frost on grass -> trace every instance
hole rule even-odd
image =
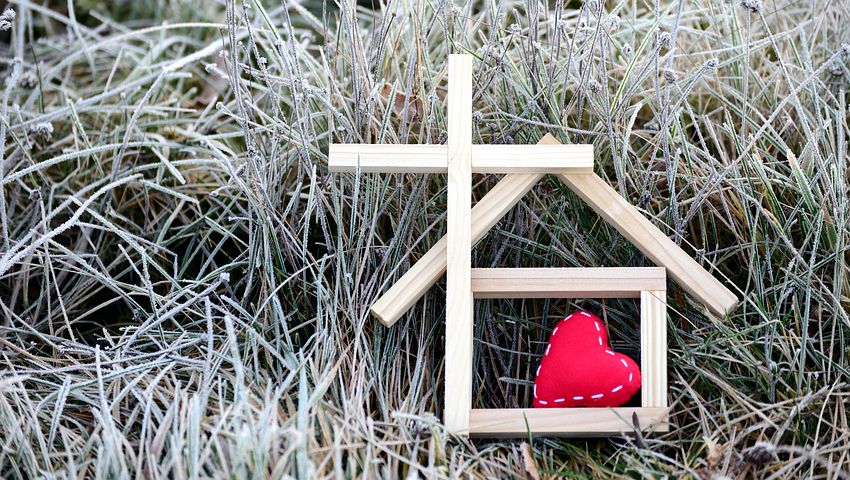
[[[31,137],[37,140],[42,141],[46,141],[50,140],[53,134],[53,125],[49,122],[40,122],[30,125],[28,128],[28,132]]]
[[[419,2],[384,2],[374,11],[364,2],[191,2],[167,0],[105,7],[95,2],[15,2],[0,21],[0,251],[0,475],[4,478],[448,478],[570,477],[723,478],[847,478],[850,438],[846,419],[850,294],[847,250],[850,245],[847,156],[848,11],[842,2],[657,2]],[[550,132],[566,143],[593,143],[597,172],[741,297],[743,305],[727,319],[710,318],[677,288],[668,296],[672,431],[621,440],[469,441],[451,437],[441,426],[445,287],[439,283],[391,330],[374,323],[370,304],[445,232],[445,179],[438,175],[330,175],[325,167],[328,142],[439,144],[445,139],[446,54],[476,52],[474,142],[531,144]],[[584,308],[605,316],[619,350],[639,355],[638,306],[631,300],[476,302],[475,407],[529,407],[534,371],[551,327],[568,310]],[[547,177],[474,249],[478,267],[643,266],[652,264],[555,180]],[[476,177],[477,199],[499,179]]]
[[[741,6],[746,9],[753,13],[757,13],[761,12],[762,4],[761,0],[741,0]]]
[[[10,8],[6,8],[0,15],[0,31],[6,31],[10,30],[13,26],[14,21],[16,17],[16,14],[14,10]]]

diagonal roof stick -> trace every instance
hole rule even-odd
[[[596,212],[657,265],[666,268],[669,275],[686,291],[706,306],[711,313],[722,317],[734,309],[738,302],[737,296],[716,279],[689,255],[665,235],[603,180],[595,174],[577,173],[563,173],[556,176],[590,206]],[[392,326],[446,271],[447,239],[445,235],[372,305],[371,312],[383,325]],[[503,215],[509,210],[543,177],[543,173],[508,174],[472,208],[472,244],[478,243]],[[556,145],[561,144],[553,135],[547,134],[537,144]]]

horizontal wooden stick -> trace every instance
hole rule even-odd
[[[473,145],[471,153],[472,173],[508,174],[513,173],[591,173],[593,168],[593,145],[566,145],[549,143],[534,145]],[[352,172],[373,173],[447,173],[447,145],[346,144],[331,144],[329,148],[328,163],[331,172]]]
[[[492,437],[513,438],[526,437],[530,431],[531,435],[536,436],[586,437],[615,435],[635,431],[633,420],[635,415],[642,431],[664,432],[669,430],[669,408],[620,407],[620,408],[569,408],[559,409],[555,408],[523,409],[473,409],[470,413],[470,426],[469,433],[471,437]]]
[[[415,144],[407,145],[385,144],[331,144],[329,147],[328,164],[330,172],[342,173],[347,172],[352,173],[358,170],[362,173],[447,173],[447,146],[438,144]]]
[[[666,290],[666,276],[665,269],[660,267],[646,268],[494,268],[472,269],[472,288],[475,298],[639,298],[642,291],[649,290],[661,291]]]
[[[665,267],[668,273],[677,284],[703,304],[713,313],[722,317],[736,308],[738,301],[737,296],[716,279],[689,255],[665,235],[632,205],[602,179],[596,175],[582,175],[562,174],[557,177],[589,205],[592,209],[630,241],[645,255],[657,265]]]
[[[492,173],[499,174],[522,173],[553,173],[557,172],[577,174],[582,173],[592,173],[594,159],[593,146],[588,144],[573,144],[565,145],[559,144],[529,145],[474,145],[472,152],[472,168],[474,173]]]
[[[371,306],[371,313],[384,325],[391,326],[445,273],[447,262],[447,238],[444,236],[426,253]],[[502,178],[472,209],[471,215],[472,229],[471,233],[473,245],[480,241],[493,225],[525,195],[543,176],[542,174],[510,174]],[[552,135],[546,134],[538,144],[550,144],[559,142]]]

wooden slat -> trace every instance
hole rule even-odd
[[[447,173],[447,146],[438,144],[403,145],[391,144],[331,144],[329,147],[328,164],[330,172],[356,172],[359,167],[360,173]]]
[[[498,174],[521,173],[571,173],[576,174],[593,172],[593,146],[588,144],[579,144],[565,145],[558,143],[545,145],[474,145],[472,152],[472,165],[473,173],[493,173]]]
[[[392,326],[446,271],[447,238],[444,236],[426,253],[371,306],[371,313],[386,326]],[[505,176],[483,197],[475,205],[472,210],[472,244],[478,243],[495,224],[500,219],[542,178],[543,174],[511,174]],[[559,142],[554,136],[547,134],[537,144],[551,144]]]
[[[657,265],[665,267],[669,275],[685,290],[698,300],[716,315],[723,316],[735,309],[738,301],[737,296],[704,269],[690,256],[665,235],[602,179],[595,174],[585,175],[562,174],[557,177],[589,205],[593,210],[614,227]]]
[[[449,58],[448,75],[448,128],[447,243],[446,328],[444,405],[444,423],[449,431],[463,434],[468,429],[471,406],[473,342],[473,300],[471,288],[471,208],[472,84],[472,56],[451,54]]]
[[[666,291],[666,278],[665,269],[660,267],[646,268],[494,268],[472,269],[472,289],[475,298],[639,298],[644,290]]]
[[[533,436],[552,436],[575,437],[607,436],[634,432],[633,415],[637,415],[638,423],[643,431],[663,432],[669,430],[669,408],[659,408],[621,407],[619,408],[576,408],[554,409],[547,408],[533,409],[473,409],[470,414],[470,425],[469,434],[473,437],[492,437],[513,438],[526,437],[530,431]]]
[[[593,145],[564,145],[556,143],[539,145],[472,145],[472,173],[506,174],[511,173],[591,173],[593,168]],[[362,173],[447,173],[447,145],[350,144],[331,144],[329,148],[328,163],[330,172],[354,172],[358,170]]]
[[[667,333],[666,292],[656,290],[641,292],[641,394],[643,407],[667,407]]]

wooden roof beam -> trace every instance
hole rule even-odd
[[[737,296],[716,279],[689,255],[665,235],[603,180],[594,174],[577,173],[563,173],[556,176],[563,182],[594,210],[658,266],[665,267],[668,275],[712,313],[722,317],[735,309],[738,303]],[[371,313],[386,326],[392,326],[446,271],[447,241],[445,235],[372,305]],[[472,208],[472,244],[479,242],[491,227],[532,188],[543,177],[543,173],[506,174],[499,183]],[[546,134],[538,144],[552,145],[561,143],[550,134]]]

